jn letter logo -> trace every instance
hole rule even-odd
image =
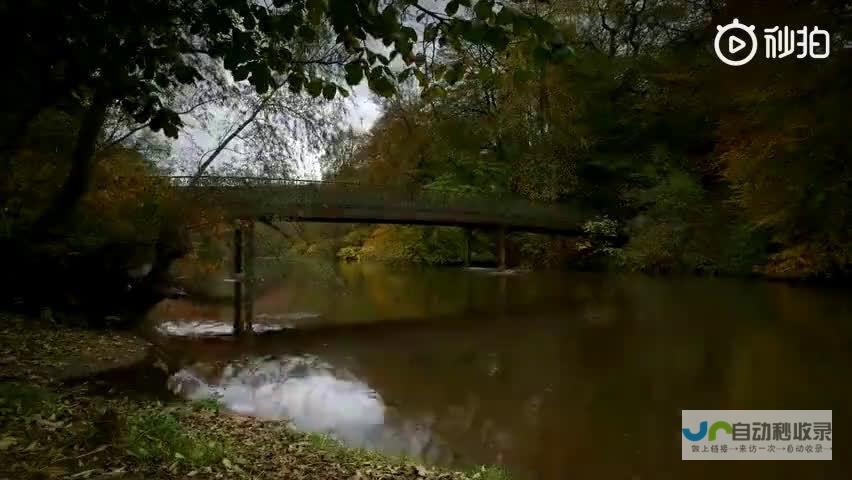
[[[701,441],[703,439],[709,434],[709,441],[715,441],[719,430],[722,430],[731,435],[733,431],[731,424],[724,421],[718,421],[708,428],[708,422],[705,421],[700,422],[698,432],[693,432],[688,428],[683,428],[682,432],[685,438],[690,441],[695,442]]]

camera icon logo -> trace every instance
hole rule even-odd
[[[717,33],[715,37],[714,46],[715,52],[718,58],[724,63],[731,66],[741,66],[746,64],[752,60],[757,53],[758,45],[758,41],[755,32],[755,26],[741,23],[735,17],[731,23],[723,26],[717,26]],[[723,39],[729,31],[726,49],[722,48]],[[739,53],[749,47],[749,49],[744,57]]]

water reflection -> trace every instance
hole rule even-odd
[[[744,479],[847,478],[843,455],[830,462],[681,462],[680,457],[680,410],[685,409],[833,409],[838,425],[847,425],[852,389],[847,381],[852,361],[852,298],[843,290],[823,290],[760,282],[708,279],[664,279],[595,275],[533,273],[500,277],[462,271],[381,275],[349,271],[344,302],[368,304],[344,320],[322,311],[330,328],[305,330],[298,328],[245,343],[232,342],[180,344],[195,362],[171,382],[189,396],[221,394],[231,408],[245,413],[291,419],[298,428],[333,433],[350,444],[415,455],[440,464],[503,463],[523,478],[554,480],[567,478],[620,479]],[[430,322],[383,322],[341,327],[371,310],[389,318],[397,307]],[[291,305],[320,312],[322,305]],[[437,309],[434,294],[447,303]],[[422,288],[423,279],[435,289]]]
[[[159,324],[156,328],[160,334],[174,336],[226,336],[233,335],[233,324],[229,324],[222,321],[188,320],[181,320],[177,321],[166,321]],[[255,323],[252,330],[257,333],[263,333],[282,330],[286,328],[294,328],[290,325],[284,324]]]
[[[328,434],[351,446],[372,448],[395,454],[404,454],[437,462],[445,461],[443,453],[428,426],[429,420],[412,421],[401,418],[392,407],[388,407],[377,392],[344,369],[339,369],[312,355],[255,358],[228,363],[224,365],[198,364],[183,369],[169,379],[169,388],[175,393],[191,400],[215,398],[222,402],[227,409],[235,413],[270,419],[288,420],[295,428],[303,431]]]

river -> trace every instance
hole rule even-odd
[[[217,396],[234,412],[289,420],[298,429],[329,433],[348,444],[416,457],[430,463],[454,466],[501,464],[521,479],[629,479],[685,478],[704,479],[849,478],[838,454],[832,462],[684,462],[680,460],[680,413],[682,409],[832,409],[838,425],[849,425],[852,309],[850,290],[803,287],[752,280],[547,272],[500,273],[481,269],[423,269],[344,264],[323,275],[291,274],[284,281],[266,280],[254,307],[262,330],[284,329],[243,343],[220,337],[191,335],[223,333],[232,315],[228,306],[169,299],[150,313],[151,325],[167,335],[167,343],[182,352],[184,368],[169,381],[172,390],[190,399]]]

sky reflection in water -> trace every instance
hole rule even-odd
[[[218,398],[230,412],[263,418],[288,420],[296,428],[302,431],[328,434],[353,447],[375,448],[391,454],[404,454],[438,462],[442,454],[425,423],[402,420],[392,407],[386,406],[379,393],[344,369],[339,369],[313,355],[271,356],[232,362],[220,368],[209,364],[197,364],[177,372],[169,381],[169,387],[174,393],[191,400]]]

